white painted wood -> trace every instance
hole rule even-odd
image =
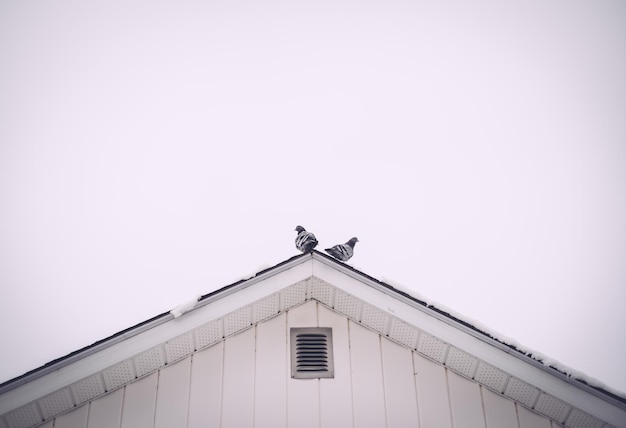
[[[483,406],[480,388],[479,384],[473,381],[467,379],[447,369],[448,384],[450,400],[450,406],[454,428],[485,428],[485,417],[483,413]]]
[[[471,355],[488,363],[596,417],[606,421],[618,428],[626,428],[626,409],[621,408],[594,394],[593,390],[584,387],[548,368],[534,363],[529,359],[475,331],[402,296],[396,294],[377,283],[321,257],[313,253],[313,275],[334,285],[341,290],[358,298],[442,340],[467,352]]]
[[[319,398],[319,391],[320,379],[291,379],[290,363],[285,368],[288,377],[287,386],[287,415],[289,427],[308,428],[318,428],[320,423]],[[312,300],[302,305],[291,309],[287,314],[287,322],[288,328],[295,327],[318,327],[317,314],[317,303]]]
[[[230,428],[253,427],[255,361],[255,328],[250,328],[225,340],[224,347],[223,395],[222,406],[222,413],[221,428]]]
[[[22,406],[105,369],[164,343],[212,320],[220,318],[226,314],[270,295],[299,281],[309,278],[312,272],[311,256],[288,263],[231,288],[210,299],[198,303],[197,308],[176,319],[172,316],[160,318],[139,328],[101,344],[97,347],[86,351],[83,356],[78,355],[70,360],[59,362],[54,370],[44,375],[34,374],[32,381],[4,393],[0,402],[0,415]]]
[[[85,428],[87,425],[88,411],[89,407],[88,405],[84,405],[70,412],[60,416],[55,419],[54,426],[56,428]]]
[[[380,336],[358,324],[350,321],[349,325],[353,394],[354,427],[384,427],[386,423],[386,415],[380,342]]]
[[[121,423],[121,417],[124,394],[124,389],[118,389],[112,393],[104,396],[93,401],[89,404],[90,407],[87,428],[119,428]]]
[[[322,305],[318,303],[318,313],[319,327],[332,327],[333,342],[334,372],[334,379],[320,379],[320,426],[329,428],[342,427],[353,427],[351,371],[348,323],[347,318],[328,309]]]
[[[422,357],[414,352],[413,355],[416,381],[417,387],[418,411],[420,422],[420,428],[452,428],[449,402],[445,368],[433,362]]]
[[[189,397],[189,407],[188,424],[187,428],[196,428],[219,427],[221,422],[222,388],[222,378],[224,342],[219,342],[211,347],[197,353],[192,356],[191,368],[191,381]]]
[[[550,420],[535,413],[517,404],[517,409],[519,424],[519,428],[551,428],[552,426]],[[556,425],[555,428],[556,428],[561,425]]]
[[[419,423],[417,407],[417,402],[415,378],[414,373],[412,352],[408,349],[393,342],[387,339],[381,340],[382,354],[382,362],[384,382],[385,400],[387,420],[387,428],[417,427]]]
[[[513,401],[501,395],[497,394],[486,388],[481,388],[485,414],[487,428],[499,428],[503,427],[518,428],[518,423],[515,405]]]
[[[153,428],[154,424],[154,416],[156,400],[158,373],[153,373],[126,386],[122,414],[122,419],[121,428]]]
[[[155,428],[185,427],[187,423],[190,383],[191,357],[188,357],[178,362],[159,371],[159,375],[155,415]]]
[[[284,313],[272,319],[257,325],[256,332],[255,404],[254,409],[255,414],[254,419],[255,426],[279,428],[287,426],[287,373],[286,369],[289,365],[287,357],[287,315]]]
[[[522,380],[555,397],[619,428],[626,428],[626,409],[620,404],[592,389],[563,376],[534,362],[474,331],[397,294],[360,274],[316,254],[312,254],[287,263],[209,298],[199,304],[197,308],[177,319],[163,317],[131,330],[121,335],[35,373],[22,380],[27,382],[21,386],[5,388],[0,401],[0,416],[30,402],[130,358],[146,350],[162,344],[207,322],[278,291],[313,274],[321,279],[387,313],[392,314],[404,322],[415,326]]]

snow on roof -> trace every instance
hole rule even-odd
[[[512,338],[484,325],[478,321],[456,312],[442,304],[429,299],[421,295],[397,282],[386,277],[379,279],[374,278],[355,268],[318,251],[314,249],[314,253],[380,285],[431,310],[484,336],[508,347],[546,367],[555,370],[568,377],[593,388],[621,402],[626,404],[626,394],[610,387],[600,381],[567,366],[536,351],[524,346]],[[179,305],[170,311],[163,313],[71,353],[49,362],[42,366],[17,377],[0,384],[0,392],[22,384],[28,382],[31,375],[42,375],[57,368],[58,364],[71,362],[82,357],[98,351],[100,347],[123,340],[157,324],[168,321],[171,316],[175,318],[192,309],[200,302],[217,296],[241,284],[296,260],[305,257],[309,253],[304,253],[292,257],[273,266],[265,265],[259,267],[259,271],[245,276],[233,283]]]
[[[422,304],[435,311],[479,332],[496,341],[503,344],[520,353],[536,361],[569,377],[608,394],[626,403],[626,393],[619,391],[584,373],[567,366],[559,361],[549,357],[520,343],[516,340],[494,329],[483,324],[479,321],[459,313],[440,303],[420,295],[399,283],[386,277],[381,277],[380,283],[403,294],[414,298]]]

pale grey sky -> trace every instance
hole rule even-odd
[[[172,308],[198,294],[212,291],[262,267],[296,255],[294,227],[299,223],[316,234],[322,248],[359,236],[351,265],[373,276],[389,278],[625,393],[626,202],[626,4],[622,1],[435,1],[155,1],[4,1],[0,5],[0,300],[1,382]]]

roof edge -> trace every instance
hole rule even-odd
[[[626,397],[618,395],[605,389],[590,384],[583,379],[579,379],[568,373],[548,365],[517,348],[442,309],[414,297],[409,294],[371,276],[362,272],[357,269],[318,251],[314,249],[313,258],[329,265],[338,265],[341,271],[356,279],[365,280],[372,286],[380,291],[395,297],[416,308],[448,324],[459,328],[466,333],[503,351],[565,382],[582,389],[595,396],[609,401],[618,407],[626,410]]]
[[[0,395],[10,391],[69,365],[76,361],[98,352],[167,322],[174,317],[169,310],[111,335],[70,353],[50,361],[41,366],[10,379],[0,384]],[[275,265],[258,272],[248,279],[242,279],[201,296],[194,310],[237,291],[250,286],[257,282],[277,274],[311,258],[311,253],[303,253],[292,257]]]

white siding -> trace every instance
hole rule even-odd
[[[382,352],[382,364],[384,379],[385,403],[387,410],[387,428],[417,427],[419,423],[417,407],[417,401],[412,352],[404,347],[388,340],[381,340]]]
[[[85,428],[87,424],[88,410],[90,406],[83,406],[69,413],[57,417],[54,426],[56,428]]]
[[[415,353],[413,354],[417,389],[418,403],[420,422],[420,428],[452,428],[445,368]]]
[[[521,406],[517,406],[520,425],[520,428],[550,428],[553,426],[549,420],[534,413]]]
[[[54,423],[46,423],[45,428],[226,428],[234,427],[281,428],[381,427],[386,428],[557,428],[548,419],[517,405],[510,399],[481,387],[477,383],[458,374],[315,302],[310,301],[220,342],[189,357],[57,418]],[[290,379],[289,327],[331,327],[333,331],[334,379]]]
[[[344,427],[353,427],[352,398],[352,387],[350,357],[350,349],[348,325],[348,321],[346,317],[339,315],[319,304],[318,312],[319,327],[332,327],[335,376],[334,379],[321,379],[320,384],[320,409],[321,427],[325,428]]]
[[[311,428],[319,428],[319,379],[291,379],[290,362],[285,369],[289,371],[289,376],[287,384],[287,407],[288,427]],[[288,328],[295,327],[306,327],[317,326],[317,310],[315,302],[311,301],[303,305],[290,310],[287,315]]]
[[[225,428],[253,427],[254,391],[254,376],[255,368],[254,364],[255,350],[255,329],[251,328],[230,338],[225,341],[224,358],[222,417],[221,426]]]
[[[486,418],[487,428],[498,428],[503,427],[518,428],[517,412],[513,401],[501,395],[499,395],[485,388],[482,388],[482,394]]]
[[[166,368],[159,371],[158,388],[156,403],[155,428],[185,427],[187,422],[190,382],[191,358],[189,357]]]
[[[447,372],[451,411],[453,424],[454,428],[485,428],[485,416],[484,418],[480,387],[478,384],[448,370]]]
[[[286,317],[285,313],[257,326],[256,335],[255,406],[255,426],[282,428],[287,427],[287,380],[289,363],[288,361]]]
[[[120,428],[123,401],[124,395],[124,389],[120,389],[89,404],[89,416],[87,428]]]
[[[352,375],[354,424],[354,428],[367,427],[382,427],[386,425],[385,403],[383,387],[383,380],[380,344],[380,336],[351,321],[349,325],[350,333],[350,340]]]
[[[152,428],[154,421],[154,415],[156,400],[158,373],[154,373],[150,375],[126,386],[121,427],[124,428]]]
[[[215,345],[192,356],[192,370],[189,401],[189,405],[188,428],[221,427],[222,384],[223,362],[224,342],[220,342]]]

